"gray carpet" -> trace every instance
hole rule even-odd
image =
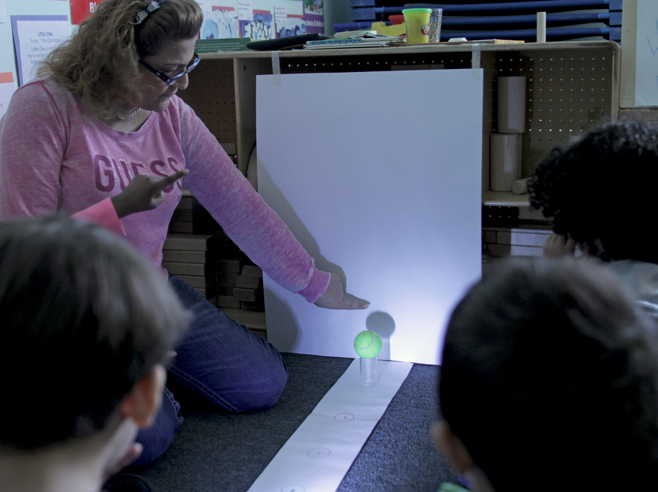
[[[276,405],[265,411],[234,415],[216,410],[198,396],[183,388],[173,388],[185,419],[168,451],[155,463],[135,471],[148,479],[156,492],[246,492],[279,450],[351,363],[352,359],[320,357],[295,354],[283,354],[290,373],[288,385]],[[415,365],[339,487],[338,492],[398,492],[436,492],[443,481],[457,483],[457,478],[436,451],[429,436],[429,429],[437,415],[435,388],[439,367]]]

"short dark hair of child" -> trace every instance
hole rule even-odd
[[[0,223],[0,355],[0,373],[4,378],[0,411],[0,447],[18,450],[32,450],[92,435],[103,428],[136,383],[159,363],[164,364],[169,358],[169,353],[187,325],[188,316],[160,274],[121,237],[92,224],[60,216],[37,219],[26,219]]]
[[[657,487],[658,439],[658,331],[655,324],[638,311],[624,288],[601,267],[581,259],[539,259],[506,263],[494,267],[484,279],[470,290],[454,311],[448,325],[442,356],[439,395],[442,413],[453,432],[460,438],[474,462],[488,477],[495,490],[508,492],[534,490],[548,491],[563,490],[647,490]]]
[[[555,233],[567,236],[580,243],[589,244],[591,253],[596,239],[600,239],[604,250],[603,260],[615,260],[630,259],[658,264],[658,253],[653,236],[655,232],[656,190],[658,186],[658,128],[646,124],[634,122],[613,122],[589,132],[578,142],[564,149],[556,148],[540,163],[528,183],[531,205],[542,212],[545,217],[553,219],[553,229]]]

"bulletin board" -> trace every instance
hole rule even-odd
[[[263,75],[257,77],[258,190],[261,195],[285,222],[322,271],[334,272],[343,279],[349,293],[371,302],[368,310],[340,311],[319,308],[264,276],[265,304],[268,338],[280,351],[339,357],[356,357],[352,343],[359,332],[368,329],[379,332],[383,342],[381,359],[429,364],[440,364],[439,351],[447,318],[464,291],[481,276],[481,193],[483,105],[483,71],[477,69]],[[280,131],[282,122],[295,120],[299,124],[286,126],[291,131]]]

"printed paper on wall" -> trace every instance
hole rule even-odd
[[[253,20],[249,21],[244,20],[240,20],[240,37],[248,37],[253,41],[274,39],[273,18],[271,11],[261,10],[253,10]]]
[[[36,76],[36,68],[39,62],[43,59],[60,44],[69,38],[71,34],[71,25],[67,16],[11,16],[12,29],[18,69],[19,85],[23,85]]]

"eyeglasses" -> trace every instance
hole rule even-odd
[[[172,77],[169,77],[159,70],[153,67],[141,59],[140,58],[139,63],[149,70],[164,82],[167,86],[171,86],[179,80],[185,75],[192,71],[199,63],[201,60],[201,56],[194,52],[194,57],[193,59],[184,71]]]

